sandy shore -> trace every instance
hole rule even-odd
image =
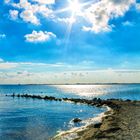
[[[112,102],[118,106],[119,106],[118,108],[114,107],[110,107],[112,108],[112,110],[108,112],[107,111],[108,115],[102,119],[102,123],[94,125],[88,126],[86,130],[78,132],[78,136],[80,137],[74,140],[99,140],[97,139],[106,140],[140,140],[140,101],[124,101],[112,100]]]

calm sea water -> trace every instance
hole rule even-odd
[[[20,86],[14,85],[1,85],[0,88],[0,140],[47,140],[51,137],[55,135],[58,131],[71,129],[71,128],[80,126],[81,124],[74,125],[73,123],[70,123],[72,119],[78,117],[84,120],[88,119],[88,118],[96,116],[106,110],[105,108],[90,107],[90,106],[80,104],[76,105],[71,103],[50,101],[38,100],[19,98],[5,97],[5,94],[13,94],[11,93],[20,94],[26,93],[30,94],[45,95],[58,97],[62,97],[85,98],[90,99],[95,97],[99,97],[103,99],[114,98],[128,99],[135,100],[140,100],[140,84],[130,84],[128,85],[56,85],[52,86],[44,85],[18,85]]]

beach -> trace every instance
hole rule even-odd
[[[112,109],[104,114],[107,116],[103,117],[101,122],[96,124],[87,126],[84,130],[77,130],[77,135],[75,139],[72,140],[139,140],[140,138],[140,101],[126,101],[112,100],[112,103],[116,105],[116,106],[110,108]],[[67,133],[66,133],[61,136],[62,137],[58,137],[54,140],[60,140],[67,137],[65,135],[71,135]],[[119,107],[116,107],[117,105]]]
[[[113,139],[122,140],[139,140],[140,138],[140,101],[122,101],[114,100],[113,103],[119,106],[119,108],[113,108],[112,106],[112,110],[106,113],[108,114],[106,117],[102,118],[102,122],[98,124],[92,125],[87,127],[87,129],[78,133],[79,138],[75,139],[76,140],[96,140],[100,139],[107,140],[115,140]]]
[[[94,140],[98,139],[109,140],[107,139],[116,140],[116,139],[123,140],[139,140],[140,138],[139,126],[140,110],[140,99],[139,92],[140,90],[139,85],[101,85],[97,86],[93,85],[84,85],[64,86],[65,90],[61,85],[60,90],[54,86],[39,85],[15,86],[8,85],[6,86],[1,86],[0,111],[1,112],[0,119],[0,134],[2,140],[12,140],[10,139],[19,140],[31,139],[40,140],[82,140]]]
[[[107,140],[115,140],[113,139],[120,140],[139,140],[140,138],[140,101],[122,100],[118,99],[114,99],[102,100],[99,98],[95,98],[91,100],[84,99],[64,98],[58,98],[50,96],[46,96],[44,97],[32,95],[24,94],[26,95],[10,95],[14,97],[16,97],[14,96],[21,98],[29,98],[53,101],[53,100],[58,101],[67,101],[75,103],[87,104],[91,106],[96,106],[100,107],[105,106],[109,108],[107,112],[105,112],[100,121],[100,122],[77,128],[75,128],[71,130],[63,132],[51,139],[54,140],[96,140],[100,139]],[[82,120],[79,119],[79,118],[75,118],[75,123],[77,123]]]

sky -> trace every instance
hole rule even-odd
[[[140,7],[140,0],[1,0],[0,3],[0,84],[41,84],[88,83],[140,83]]]

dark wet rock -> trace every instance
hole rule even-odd
[[[11,97],[15,97],[15,93],[14,92],[11,96]],[[8,96],[8,95],[7,94],[7,96]]]
[[[20,97],[20,94],[18,94],[17,97]],[[13,95],[13,97],[14,97],[14,96]]]
[[[129,102],[132,100],[128,99],[125,101]]]
[[[96,107],[101,107],[103,105],[99,104],[96,104]]]
[[[94,128],[101,128],[99,127],[103,124],[101,123],[96,123],[95,125],[94,123]]]
[[[73,122],[76,123],[83,121],[79,118],[75,118],[74,120],[73,118]]]
[[[92,101],[96,101],[97,99],[98,98],[93,98]]]
[[[57,100],[55,97],[51,96],[45,96],[44,99],[47,100]]]
[[[68,98],[61,98],[65,101],[68,101]]]

